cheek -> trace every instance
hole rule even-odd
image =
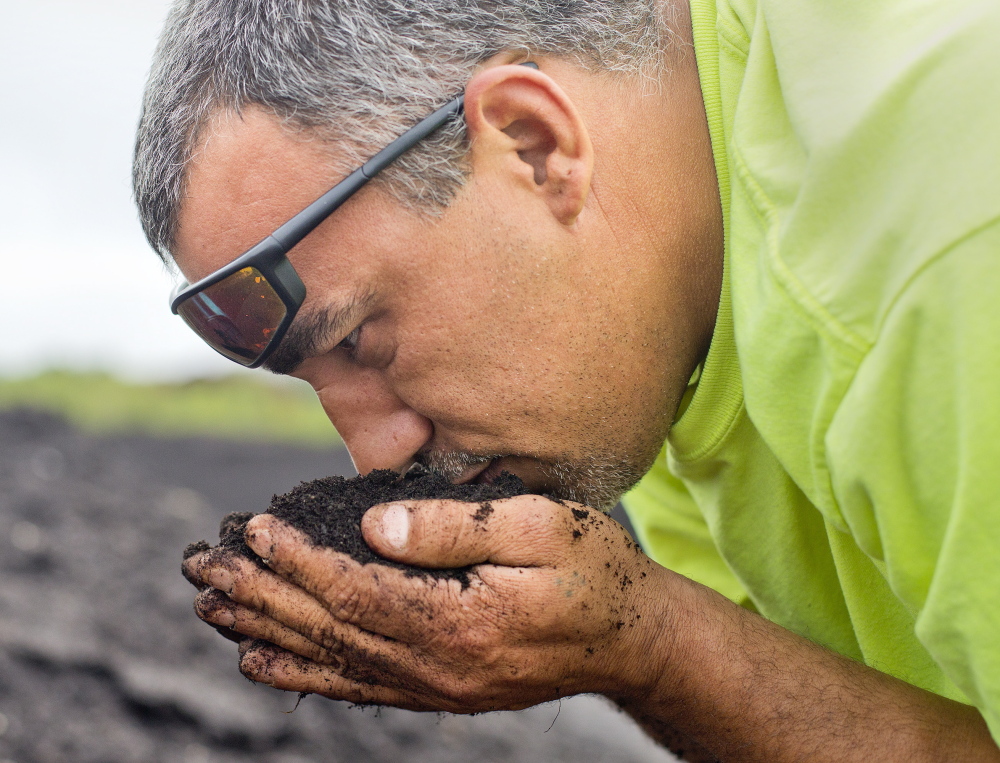
[[[391,383],[401,396],[437,422],[444,424],[480,417],[485,409],[497,407],[497,381],[504,376],[503,367],[471,337],[428,332],[418,340],[400,344],[393,363],[387,370]]]
[[[649,357],[640,357],[647,342],[628,335],[622,328],[630,324],[598,298],[607,293],[595,288],[557,288],[560,273],[529,271],[521,273],[466,273],[467,278],[446,277],[440,273],[408,291],[408,304],[398,313],[393,333],[398,347],[392,364],[385,370],[400,397],[433,422],[439,433],[479,435],[506,449],[525,452],[580,451],[601,442],[634,438],[637,418],[649,414],[651,406],[636,368],[649,366]]]
[[[575,372],[569,376],[559,373],[556,367],[562,359],[552,357],[552,349],[529,335],[516,342],[511,334],[496,333],[463,323],[459,331],[425,331],[410,342],[401,343],[394,362],[388,371],[400,397],[433,421],[438,428],[456,433],[486,436],[499,442],[518,443],[518,449],[535,448],[545,440],[551,440],[574,407],[573,401],[583,396],[576,386]]]

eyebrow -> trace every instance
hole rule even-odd
[[[359,314],[364,312],[374,300],[374,294],[369,291],[359,291],[344,304],[306,313],[300,312],[275,351],[262,366],[275,374],[286,375],[292,372],[306,359],[318,354],[330,345],[331,337],[345,336],[353,330],[353,326],[359,319]]]

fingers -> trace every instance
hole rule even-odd
[[[287,648],[315,659],[306,647],[286,632],[293,631],[319,647],[334,654],[342,650],[345,643],[370,651],[379,651],[383,641],[375,625],[388,631],[387,636],[400,632],[398,618],[391,615],[384,604],[375,617],[365,618],[366,614],[376,612],[377,589],[358,593],[334,563],[311,565],[326,586],[340,590],[339,608],[333,611],[300,587],[269,570],[263,570],[251,561],[221,552],[211,552],[188,560],[189,574],[204,585],[212,587],[196,597],[196,610],[200,617],[216,625],[230,628],[244,634],[277,642]],[[330,557],[347,557],[324,549]],[[307,552],[314,549],[306,543],[299,548]],[[348,614],[361,623],[351,623]]]
[[[221,622],[242,635],[241,642],[247,637],[267,642],[312,661],[332,668],[341,674],[364,683],[377,683],[392,687],[399,685],[399,672],[404,665],[412,665],[413,659],[405,645],[378,637],[343,623],[332,622],[323,635],[325,647],[273,619],[230,600],[219,591],[214,590],[201,593],[196,601],[196,609],[202,618],[211,623]]]
[[[537,496],[523,496],[482,505],[448,501],[416,501],[373,508],[362,523],[369,539],[402,541],[405,550],[395,554],[430,568],[481,563],[470,572],[471,585],[464,587],[458,580],[418,574],[380,564],[361,564],[345,554],[313,545],[305,535],[269,514],[256,516],[246,527],[246,541],[271,567],[265,571],[249,560],[214,550],[187,560],[189,578],[227,593],[231,600],[267,617],[260,619],[248,612],[229,611],[241,618],[236,631],[281,644],[293,652],[320,659],[278,625],[337,655],[345,644],[370,654],[381,652],[385,638],[416,648],[435,646],[456,654],[492,644],[489,635],[500,620],[516,626],[524,623],[527,612],[555,586],[567,599],[585,594],[585,576],[560,576],[550,581],[556,566],[572,554],[590,556],[578,541],[596,529],[608,533],[615,524],[598,512],[559,504]],[[404,518],[402,531],[392,525],[393,515]],[[226,619],[215,618],[212,622],[230,628]],[[536,625],[545,620],[543,611],[534,618]]]
[[[386,658],[371,654],[353,653],[347,658],[330,665],[316,662],[265,640],[248,639],[240,643],[240,669],[246,677],[282,690],[309,693],[317,693],[332,699],[344,699],[360,704],[391,704],[398,707],[429,710],[425,703],[417,702],[414,692],[425,688],[422,681],[401,682],[398,676],[398,669]]]
[[[442,628],[452,622],[463,601],[475,596],[482,598],[490,596],[477,580],[466,590],[457,579],[438,579],[412,575],[403,570],[378,564],[362,565],[345,554],[313,545],[303,534],[272,516],[260,515],[247,526],[247,541],[287,583],[308,592],[335,621],[356,626],[363,630],[415,645],[426,643],[439,635]],[[295,629],[300,629],[282,614],[278,618]]]
[[[240,670],[247,678],[282,690],[309,694],[314,693],[333,699],[346,700],[358,704],[378,704],[419,711],[445,711],[453,713],[475,713],[506,709],[519,710],[554,697],[551,690],[526,696],[515,688],[515,694],[497,695],[494,687],[487,688],[474,681],[459,679],[445,682],[415,678],[404,683],[386,683],[384,677],[389,675],[385,671],[366,674],[352,670],[347,666],[340,668],[318,664],[265,641],[248,639],[240,643]],[[557,688],[554,696],[560,696]]]
[[[550,566],[561,557],[569,539],[573,538],[576,520],[569,507],[534,494],[480,504],[441,500],[395,502],[373,507],[363,517],[362,530],[369,545],[380,554],[398,561],[424,567],[451,568],[485,563],[510,567],[533,567]],[[585,510],[590,515],[600,515],[595,510]]]
[[[347,700],[356,704],[380,704],[412,709],[421,709],[419,704],[405,692],[376,684],[353,680],[342,675],[334,667],[318,664],[262,640],[241,644],[240,670],[247,678],[285,691],[320,694],[331,699]]]
[[[213,625],[217,630],[228,638],[239,643],[248,637],[267,641],[321,664],[336,666],[340,664],[333,650],[322,647],[290,628],[269,617],[235,602],[216,589],[208,589],[199,594],[195,601],[195,611],[201,619]]]
[[[292,585],[269,570],[263,569],[250,560],[230,554],[220,549],[214,550],[191,558],[185,562],[185,574],[197,585],[220,590],[233,600],[271,616],[279,612],[294,612],[300,621],[321,621],[327,613],[321,605],[304,591]]]

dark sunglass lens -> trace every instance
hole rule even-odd
[[[260,357],[287,314],[287,310],[282,300],[256,268],[245,268],[196,294],[179,305],[176,311],[195,332],[220,353],[242,365],[250,365]]]

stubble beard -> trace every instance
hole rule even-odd
[[[450,451],[423,451],[416,456],[417,462],[453,482],[459,479],[469,468],[484,465],[495,459],[507,457],[529,458],[536,464],[547,483],[547,494],[557,499],[580,503],[607,513],[612,510],[622,495],[634,486],[643,476],[653,461],[646,463],[606,455],[546,460],[525,454],[478,454]]]

